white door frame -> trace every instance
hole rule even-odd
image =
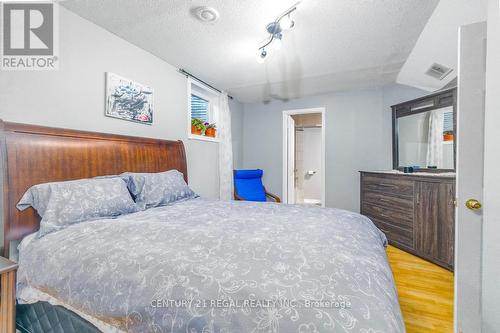
[[[296,138],[297,134],[295,130],[296,128],[296,124],[294,118],[290,116],[285,117],[287,123],[286,130],[286,151],[287,155],[286,166],[286,191],[285,198],[288,200],[284,201],[289,204],[296,204],[296,196],[295,183],[296,179],[295,150]],[[295,184],[291,187],[290,184]]]
[[[325,200],[326,196],[325,194],[326,184],[325,186],[326,172],[325,164],[326,156],[326,128],[325,115],[326,107],[320,107],[318,108],[312,108],[289,110],[283,111],[283,130],[282,135],[283,139],[282,152],[283,169],[282,174],[282,198],[284,203],[288,203],[288,137],[287,133],[288,123],[288,118],[293,115],[317,113],[321,114],[322,127],[321,140],[321,150],[322,154],[321,159],[321,195],[322,207],[325,207]]]

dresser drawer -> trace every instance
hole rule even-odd
[[[364,175],[362,178],[362,186],[364,191],[376,192],[385,194],[389,196],[401,197],[402,196],[409,198],[412,198],[414,194],[414,182],[410,180],[390,178],[386,177],[380,177],[368,175]]]
[[[393,225],[388,224],[376,219],[371,219],[374,223],[386,236],[390,244],[396,245],[397,247],[401,247],[406,248],[412,250],[414,249],[413,231],[406,230]]]
[[[388,196],[384,193],[376,192],[365,190],[362,194],[362,202],[371,204],[383,207],[389,210],[395,210],[405,212],[412,217],[414,208],[413,198],[399,197]]]
[[[393,225],[402,229],[407,230],[411,232],[413,229],[413,211],[409,212],[399,210],[395,208],[390,209],[377,205],[372,204],[364,201],[361,207],[361,213],[367,216],[372,219],[376,219],[389,225]]]

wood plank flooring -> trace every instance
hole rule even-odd
[[[388,258],[395,278],[399,299],[407,331],[407,333],[426,333],[437,332],[442,333],[453,332],[453,303],[454,281],[453,273],[429,262],[398,249],[392,246],[388,246],[387,251]]]

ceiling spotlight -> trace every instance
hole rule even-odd
[[[279,36],[275,37],[273,41],[270,46],[271,46],[274,51],[277,51],[281,49],[282,45],[282,35],[280,34]]]
[[[264,63],[265,59],[267,55],[267,51],[264,49],[259,49],[259,53],[257,58],[257,62],[261,64]]]
[[[266,49],[269,45],[272,50],[278,50],[281,48],[283,33],[282,35],[283,30],[290,29],[294,27],[295,23],[291,18],[291,14],[296,10],[300,2],[300,1],[293,6],[287,10],[282,14],[276,18],[276,20],[270,23],[266,27],[266,31],[268,32],[269,36],[265,43],[259,47],[259,55],[257,59],[259,63],[263,63],[267,55]]]

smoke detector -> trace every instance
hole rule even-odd
[[[213,8],[204,6],[200,6],[202,7],[198,7],[194,8],[193,13],[197,19],[198,19],[203,22],[210,23],[217,21],[219,17],[219,14],[217,10]]]
[[[447,76],[453,71],[453,69],[440,64],[435,63],[424,73],[438,80],[442,80]]]

